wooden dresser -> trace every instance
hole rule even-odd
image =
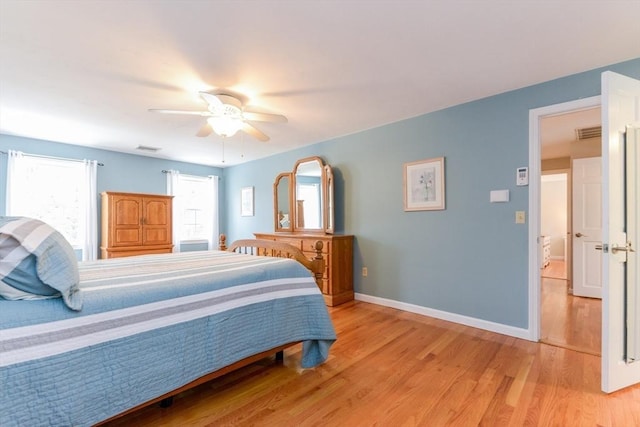
[[[319,240],[323,242],[323,255],[326,264],[322,292],[327,306],[335,306],[354,299],[353,283],[353,235],[308,234],[293,232],[279,232],[277,233],[254,233],[256,238],[284,242],[300,249],[311,258],[315,257],[314,246],[315,242]]]
[[[541,236],[542,238],[542,243],[541,247],[542,253],[541,252],[542,268],[548,267],[547,266],[549,265],[551,257],[551,237],[549,236]]]
[[[168,253],[172,252],[172,196],[114,192],[103,192],[102,197],[102,213],[101,258],[112,258],[136,255]]]

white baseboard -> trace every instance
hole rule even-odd
[[[355,300],[376,304],[405,311],[435,318],[460,324],[485,330],[501,334],[531,341],[535,341],[532,336],[529,330],[479,319],[429,308],[388,299],[377,297],[359,293],[355,293]]]

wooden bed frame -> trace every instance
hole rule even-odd
[[[322,254],[323,242],[319,240],[315,242],[314,249],[316,253],[314,258],[310,259],[299,249],[286,243],[271,240],[253,239],[243,239],[234,241],[228,248],[226,245],[226,236],[222,233],[219,240],[219,250],[253,255],[274,257],[291,258],[299,262],[313,273],[318,287],[322,290],[322,279],[325,268],[325,262]]]
[[[222,233],[219,240],[219,250],[261,256],[288,258],[297,260],[313,273],[317,284],[321,288],[325,262],[322,255],[323,241],[317,241],[315,245],[316,256],[311,260],[299,249],[285,243],[267,240],[253,239],[244,239],[235,241],[227,248],[226,243],[226,236]],[[185,391],[275,354],[275,363],[282,363],[284,350],[301,342],[296,341],[253,355],[203,376],[179,388],[137,406],[97,424],[98,426],[134,412],[148,406],[159,402],[161,407],[169,407],[173,402],[173,397]]]

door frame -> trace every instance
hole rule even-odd
[[[541,192],[540,188],[541,172],[541,156],[540,123],[543,118],[583,110],[595,108],[601,106],[601,95],[552,105],[529,110],[529,117],[529,223],[528,234],[529,306],[528,327],[529,339],[536,342],[540,341],[541,299],[541,281],[539,268],[540,264],[540,245],[539,238],[541,231]]]

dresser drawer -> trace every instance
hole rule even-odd
[[[297,248],[298,249],[302,250],[303,248],[303,241],[299,239],[291,238],[280,238],[276,241],[288,244]]]
[[[327,241],[323,241],[322,239],[305,239],[302,243],[303,246],[302,249],[305,253],[309,252],[315,255],[315,245],[318,240],[321,240],[323,244],[322,251],[323,254],[328,254],[330,251],[331,242]]]
[[[327,305],[332,306],[353,300],[354,295],[353,286],[353,236],[347,235],[337,235],[293,233],[286,233],[254,233],[256,238],[272,240],[289,244],[301,250],[306,258],[312,259],[316,257],[315,244],[318,240],[324,243],[321,252],[325,265],[321,284],[323,296]]]
[[[292,237],[278,237],[267,235],[256,235],[258,239],[271,240],[288,244],[301,250],[303,249],[303,240],[298,238]]]

